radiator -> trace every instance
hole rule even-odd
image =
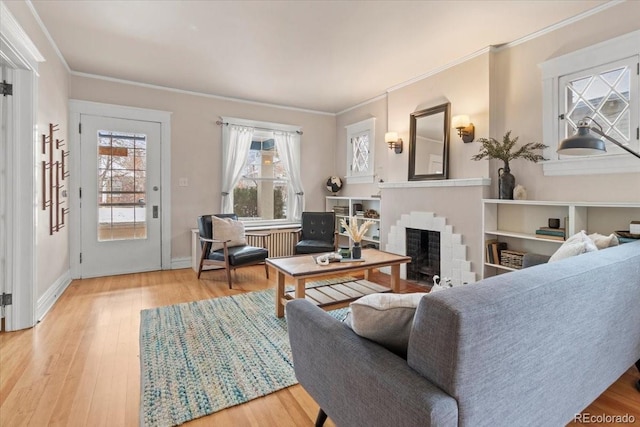
[[[282,230],[265,230],[256,231],[256,233],[270,233],[266,238],[266,245],[269,252],[269,257],[273,257],[290,256],[294,255],[294,246],[297,240],[297,235],[291,231],[296,229],[290,229]],[[262,237],[247,235],[247,242],[249,245],[261,247],[262,245]]]

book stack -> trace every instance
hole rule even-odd
[[[501,263],[501,252],[507,248],[507,242],[500,242],[494,239],[486,240],[486,259],[488,263],[500,265]]]
[[[536,232],[536,237],[541,238],[547,239],[554,240],[564,241],[566,237],[566,232],[565,228],[560,228],[540,227]]]

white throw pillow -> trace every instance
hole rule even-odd
[[[589,252],[597,251],[598,249],[591,239],[586,234],[584,230],[583,230],[568,238],[562,245],[550,258],[548,262],[552,262],[559,261],[563,259]]]
[[[219,218],[215,216],[212,216],[212,232],[214,240],[230,240],[227,244],[228,247],[247,245],[246,241],[244,225],[242,222],[234,220],[230,218]],[[211,251],[215,251],[223,248],[222,243],[213,243]]]
[[[420,300],[427,293],[396,294],[388,293],[378,293],[364,296],[350,304],[350,310],[345,321],[357,334],[373,341],[401,356],[406,358],[409,337],[416,308]]]
[[[609,247],[618,246],[619,242],[617,236],[613,233],[608,236],[597,233],[593,233],[588,236],[593,242],[599,250],[604,249]]]

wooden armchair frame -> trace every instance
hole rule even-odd
[[[228,247],[229,240],[224,241],[205,237],[199,235],[202,249],[197,275],[198,280],[203,270],[203,265],[213,265],[219,267],[214,270],[221,269],[225,269],[229,289],[232,289],[232,285],[231,270],[235,270],[242,267],[260,264],[264,264],[267,280],[269,277],[268,266],[265,261],[265,259],[261,259],[244,262],[235,265],[230,262],[231,257],[233,253],[247,247],[251,248],[251,245],[247,245]],[[214,259],[210,259],[210,251],[213,243],[223,244],[221,255],[223,259],[219,260]],[[262,248],[267,249],[267,238],[271,235],[268,233],[245,233],[245,236],[261,237]]]

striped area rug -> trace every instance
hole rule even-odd
[[[275,317],[275,297],[273,289],[151,309],[141,311],[140,342],[141,376],[141,401],[140,426],[174,426],[256,398],[296,384],[285,319]],[[333,316],[342,320],[347,308],[330,311]],[[309,283],[310,288],[318,283]],[[330,279],[336,283],[340,279]]]

